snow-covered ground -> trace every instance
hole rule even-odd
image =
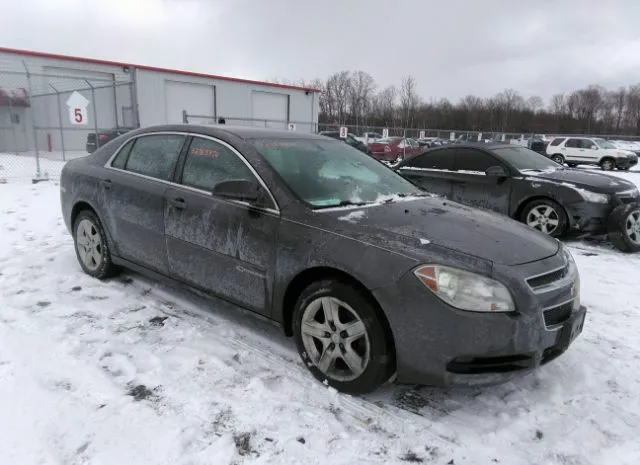
[[[273,327],[220,302],[207,300],[131,273],[106,282],[91,279],[81,271],[60,214],[58,187],[51,181],[33,185],[15,181],[0,186],[0,464],[23,465],[124,464],[242,464],[246,463],[319,464],[394,463],[475,464],[640,464],[640,278],[640,256],[623,255],[606,244],[578,241],[569,243],[582,275],[582,302],[590,308],[584,332],[565,355],[536,372],[501,386],[444,390],[391,385],[364,399],[339,394],[314,381],[300,362],[293,343]],[[640,184],[640,172],[620,175]]]

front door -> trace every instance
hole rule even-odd
[[[582,140],[579,138],[570,138],[563,144],[561,148],[561,152],[566,161],[577,162],[583,162],[587,161],[584,157],[584,149],[582,149]]]
[[[504,214],[509,214],[509,204],[512,187],[512,178],[499,178],[485,175],[485,171],[490,167],[501,166],[508,172],[508,168],[499,160],[487,152],[472,148],[453,149],[455,153],[454,167],[455,171],[452,182],[452,200],[478,208],[495,211]]]
[[[137,264],[164,274],[168,274],[168,268],[164,238],[164,198],[168,183],[172,179],[181,149],[186,139],[185,135],[175,134],[147,134],[133,139],[120,150],[108,168],[108,174],[100,183],[100,204],[106,213],[103,217],[113,239],[116,255]]]
[[[222,141],[203,137],[194,137],[186,152],[183,169],[178,181],[181,186],[172,186],[165,192],[165,229],[169,268],[171,275],[178,279],[250,309],[266,315],[272,287],[276,234],[280,221],[276,205],[268,194],[261,204],[253,205],[216,197],[212,193],[214,186],[221,181],[243,179],[259,182],[256,175],[236,150]]]

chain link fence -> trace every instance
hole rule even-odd
[[[137,127],[137,120],[134,109],[133,81],[118,81],[104,73],[83,72],[81,77],[53,72],[33,73],[25,66],[21,69],[0,69],[0,182],[29,179],[34,182],[58,177],[65,162],[70,159],[85,156],[107,141],[116,129]]]
[[[217,115],[201,115],[189,114],[183,110],[182,117],[183,123],[188,124],[201,124],[205,125],[222,124],[237,126],[243,126],[267,128],[282,130],[287,130],[305,133],[318,133],[318,124],[314,122],[306,121],[271,119],[266,119],[252,118]]]

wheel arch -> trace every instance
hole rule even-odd
[[[512,215],[512,218],[519,221],[519,219],[527,205],[534,201],[543,200],[550,200],[559,205],[563,210],[570,224],[571,222],[571,218],[567,210],[564,205],[551,195],[539,194],[527,197],[520,201],[520,202]]]
[[[70,223],[72,230],[75,223],[77,217],[83,210],[88,210],[95,214],[100,220],[100,217],[97,212],[97,210],[88,202],[83,200],[81,201],[77,201],[73,206],[70,215]]]
[[[347,272],[328,266],[317,266],[300,272],[290,281],[286,288],[282,301],[282,325],[286,336],[293,337],[293,315],[296,303],[300,295],[306,287],[315,282],[325,279],[332,279],[354,287],[361,295],[367,299],[374,309],[384,329],[385,335],[392,351],[392,358],[395,367],[396,355],[395,343],[389,322],[382,308],[373,294],[362,282]]]

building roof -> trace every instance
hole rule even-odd
[[[193,72],[157,67],[104,60],[40,52],[0,47],[0,53],[4,53],[16,55],[63,60],[84,63],[133,68],[143,70],[206,78],[234,82],[265,86],[310,92],[320,92],[320,89],[302,87],[293,85],[281,84],[224,76]]]

